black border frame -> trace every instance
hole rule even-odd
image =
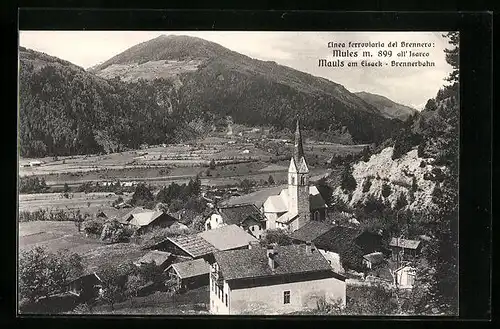
[[[447,31],[460,30],[461,131],[460,162],[460,319],[488,320],[491,316],[491,247],[492,237],[491,224],[492,132],[493,128],[492,105],[492,27],[493,16],[491,12],[342,12],[279,10],[262,11],[248,10],[176,10],[88,9],[23,8],[19,11],[18,26],[14,26],[12,47],[8,49],[13,61],[17,61],[17,29],[86,30],[295,30],[347,30],[360,31],[381,30]],[[16,317],[17,309],[15,294],[17,254],[17,245],[15,237],[7,245],[7,254],[15,257],[8,263],[13,266],[8,279],[1,282],[11,285],[2,288],[0,296],[11,296],[11,299],[0,298],[2,314],[10,318]],[[158,320],[166,319],[173,320],[180,317],[155,317],[145,316],[131,319],[121,316],[78,317],[86,328],[96,323],[111,324],[117,317],[122,324],[143,326],[145,324],[162,325]],[[76,324],[71,317],[23,316],[15,324],[37,325],[50,322],[51,327],[58,323],[65,327]],[[298,325],[305,325],[304,321],[314,321],[314,327],[325,318],[319,317],[275,317],[288,325],[290,320],[297,320]],[[196,316],[178,323],[182,326],[191,321],[200,321],[205,325],[217,324],[217,320],[225,317],[204,317]],[[417,324],[409,319],[389,317],[360,317],[355,319],[368,323],[388,319],[394,324],[400,320]],[[9,108],[17,106],[17,92],[13,90],[9,100],[14,103],[9,107],[8,114],[14,114],[10,127],[16,127],[17,114]],[[445,323],[458,318],[417,318],[427,324]],[[251,317],[251,327],[267,324],[270,317]],[[17,179],[17,159],[12,166],[14,176],[10,181],[16,191]],[[236,319],[232,318],[226,324],[243,325],[248,316]],[[12,81],[17,80],[16,65],[11,65],[12,76],[7,82],[12,87]],[[13,220],[3,232],[13,232],[17,228]],[[336,322],[353,318],[327,318]],[[10,136],[17,140],[16,128]],[[17,156],[17,149],[13,146],[13,158]],[[13,196],[12,205],[16,204],[18,196]],[[14,141],[8,145],[16,145]],[[454,327],[458,324],[452,321]]]

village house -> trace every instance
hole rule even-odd
[[[237,225],[257,238],[260,238],[266,226],[265,221],[266,219],[255,205],[251,204],[244,204],[240,205],[217,207],[215,211],[205,220],[205,229],[206,231],[215,229],[226,225],[230,225],[234,224]]]
[[[240,249],[247,249],[249,244],[252,242],[258,242],[257,238],[247,232],[240,227],[236,225],[232,224],[233,225],[228,225],[212,230],[201,232],[196,234],[208,242],[218,250],[220,251]]]
[[[354,267],[358,267],[357,270],[361,270],[364,255],[374,252],[387,252],[382,243],[382,237],[378,234],[362,230],[356,227],[354,227],[332,224],[326,222],[310,221],[298,230],[294,232],[290,235],[294,243],[299,243],[312,242],[330,263],[336,272],[344,272],[345,270],[341,263],[347,263]],[[341,254],[349,259],[341,259]]]
[[[253,246],[249,249],[216,252],[214,255],[215,261],[211,266],[210,279],[210,313],[223,315],[244,314],[284,314],[316,307],[319,299],[323,298],[327,301],[336,301],[345,307],[346,295],[345,277],[333,271],[324,257],[310,244],[305,245],[271,246],[265,248],[258,246]]]
[[[119,219],[119,222],[124,225],[128,226],[136,230],[137,234],[142,234],[154,228],[179,227],[186,226],[180,223],[179,224],[177,219],[161,211],[148,210],[141,207],[137,207],[127,214]]]
[[[391,251],[391,256],[394,261],[398,261],[413,260],[417,256],[418,256],[421,250],[421,241],[417,240],[412,240],[400,238],[392,238],[389,244]]]
[[[214,246],[197,234],[193,234],[191,235],[184,235],[169,237],[149,247],[149,249],[164,251],[171,253],[180,259],[187,260],[202,258],[208,261],[211,261],[213,257],[213,252],[218,251]]]
[[[102,293],[102,287],[101,278],[94,272],[88,273],[78,277],[70,279],[66,287],[66,291],[71,294],[78,297],[82,301],[90,300],[99,296],[100,293]]]
[[[246,232],[238,226],[233,224],[221,227],[217,229],[202,232],[195,234],[170,237],[162,241],[148,247],[149,249],[158,250],[171,253],[179,259],[189,260],[202,258],[211,263],[213,262],[213,253],[217,251],[231,250],[247,248],[250,242],[259,242],[255,237]]]
[[[399,268],[395,270],[395,282],[396,286],[400,289],[412,289],[415,283],[416,276],[416,272],[415,268],[409,265],[404,265]]]
[[[170,288],[176,291],[184,291],[209,285],[209,278],[210,266],[203,258],[196,259],[172,264],[165,271],[168,277],[167,286],[171,284]]]
[[[135,266],[141,266],[147,264],[153,263],[157,266],[162,270],[164,270],[177,258],[172,253],[155,250],[152,250],[134,262]]]
[[[367,254],[363,256],[363,264],[366,268],[370,270],[375,269],[379,266],[383,265],[385,261],[383,253],[379,252],[372,252],[374,253]]]

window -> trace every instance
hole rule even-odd
[[[253,225],[251,228],[251,231],[255,231],[255,227]]]
[[[415,275],[411,274],[408,274],[408,284],[409,286],[413,286],[415,281]]]
[[[295,185],[295,178],[293,175],[291,178],[291,184],[294,185]]]
[[[221,299],[221,291],[219,287],[218,290],[218,298]]]
[[[284,304],[290,304],[290,291],[285,291],[284,294]]]
[[[225,302],[226,308],[228,305],[228,296],[229,295],[225,294]]]
[[[315,220],[319,221],[320,219],[320,214],[318,210],[317,209],[314,213],[314,220]]]
[[[301,176],[301,184],[304,185],[305,183],[305,177],[303,176]]]

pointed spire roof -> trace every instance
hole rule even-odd
[[[295,161],[296,166],[298,166],[302,157],[304,157],[303,145],[302,141],[302,137],[300,129],[300,123],[298,117],[297,118],[296,125],[295,138],[295,142],[294,146],[293,157]]]

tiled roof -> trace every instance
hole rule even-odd
[[[133,215],[138,213],[150,211],[142,207],[137,207],[128,212],[118,220],[121,223],[128,224],[130,220],[131,220]]]
[[[163,264],[171,255],[171,254],[172,253],[154,250],[149,252],[138,260],[136,263],[140,264],[141,263],[149,263],[153,262],[157,265],[159,266]]]
[[[273,271],[269,266],[267,252],[266,248],[258,247],[250,249],[246,249],[216,252],[214,256],[221,270],[222,276],[227,280],[273,276],[277,276],[302,273],[311,273],[321,271],[332,271],[328,262],[319,251],[315,249],[311,254],[307,254],[305,245],[291,245],[287,246],[275,246],[276,253],[275,259],[276,267]]]
[[[290,223],[293,220],[298,217],[298,214],[294,214],[290,212],[286,212],[286,213],[282,215],[276,219],[276,222],[286,224]]]
[[[222,217],[224,222],[229,225],[234,224],[240,225],[244,220],[250,217],[257,221],[261,221],[265,219],[264,218],[259,209],[253,204],[240,204],[242,205],[237,205],[222,207],[218,209],[218,210]]]
[[[260,209],[266,202],[268,203],[269,198],[273,198],[269,201],[274,205],[268,207],[267,211],[279,212],[288,211],[288,200],[287,202],[288,194],[288,185],[281,185],[271,188],[267,188],[245,195],[231,198],[223,203],[225,205],[253,204]],[[310,208],[311,210],[320,209],[326,207],[326,203],[319,192],[315,185],[311,185],[309,188]],[[281,201],[277,200],[281,198]]]
[[[174,269],[181,279],[189,278],[198,276],[203,275],[208,275],[210,271],[210,266],[205,260],[201,259],[194,260],[172,264],[170,267]]]
[[[418,240],[411,240],[400,238],[392,238],[389,244],[390,246],[399,247],[407,249],[417,249],[420,244],[420,241]]]
[[[382,263],[384,261],[384,257],[382,253],[380,252],[374,252],[363,256],[363,258],[367,260],[371,263],[375,265],[376,264]]]
[[[196,235],[180,235],[182,236],[170,237],[167,239],[180,248],[186,252],[194,258],[206,255],[218,250],[212,245],[200,236]]]
[[[237,197],[233,197],[223,203],[225,205],[248,204],[254,204],[258,208],[260,208],[269,196],[276,195],[280,193],[283,189],[287,187],[287,185],[281,185],[273,187],[262,189],[258,191]]]
[[[355,247],[355,240],[359,233],[359,230],[354,228],[343,226],[339,226],[333,225],[329,230],[320,236],[313,240],[313,243],[319,248],[338,253],[342,250],[347,246]]]
[[[265,210],[267,212],[275,213],[279,213],[288,211],[288,204],[286,200],[286,196],[282,194],[288,190],[284,189],[279,195],[273,195],[268,197],[264,204]]]
[[[246,232],[238,226],[233,224],[231,225],[223,226],[219,228],[198,233],[198,235],[219,250],[227,250],[239,248],[244,246],[248,246],[251,241],[258,241],[256,238]]]
[[[313,220],[310,220],[297,230],[292,233],[291,236],[294,239],[305,242],[309,241],[313,241],[317,238],[329,231],[332,227],[334,226],[325,222],[321,222]]]

